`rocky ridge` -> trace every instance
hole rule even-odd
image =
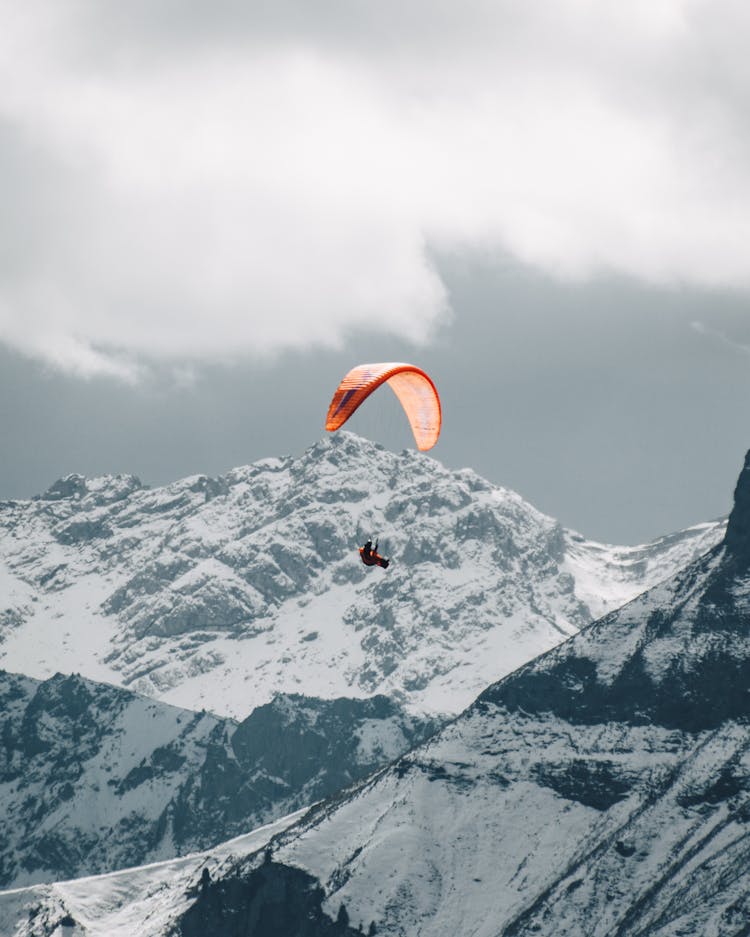
[[[280,696],[253,711],[243,722],[180,709],[80,677],[59,675],[42,682],[0,671],[0,888],[103,872],[181,855],[217,844],[330,795],[389,762],[435,730],[434,723],[409,715],[387,698],[321,700],[299,696]]]
[[[214,479],[198,475],[158,489],[147,489],[133,476],[65,477],[36,500],[0,502],[0,666],[43,680],[60,670],[123,686],[186,708],[201,707],[236,719],[280,693],[302,692],[323,698],[389,695],[417,712],[458,713],[481,689],[671,573],[715,544],[723,535],[724,521],[708,522],[640,547],[612,547],[588,541],[533,508],[515,493],[491,484],[470,470],[452,471],[416,452],[394,453],[342,432],[315,445],[298,458],[266,459]],[[387,572],[366,569],[357,561],[356,546],[372,533],[395,559]]]

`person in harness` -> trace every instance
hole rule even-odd
[[[377,539],[373,549],[372,541],[368,539],[363,546],[359,548],[359,551],[363,564],[367,566],[379,566],[384,569],[388,569],[390,560],[379,555],[377,551],[378,545]]]

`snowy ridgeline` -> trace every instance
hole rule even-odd
[[[118,875],[0,895],[0,931],[23,937],[38,934],[162,937],[207,934],[226,937],[249,933],[319,937],[375,933],[384,937],[490,937],[527,935],[617,937],[721,936],[746,934],[750,915],[750,620],[750,453],[724,542],[667,581],[486,690],[470,708],[431,739],[344,794],[206,854]]]
[[[128,687],[175,705],[241,718],[279,692],[323,697],[389,695],[416,712],[456,713],[470,703],[483,688],[673,572],[714,545],[723,536],[724,522],[706,523],[641,547],[617,548],[589,542],[546,517],[513,492],[492,485],[470,470],[452,471],[414,451],[397,455],[343,432],[312,447],[299,458],[267,459],[215,479],[199,476],[149,491],[131,476],[62,479],[37,500],[0,503],[0,666],[43,680],[59,671]],[[382,549],[395,558],[388,572],[363,568],[355,549],[369,534],[380,535]]]
[[[431,722],[408,715],[387,698],[321,700],[298,696],[278,697],[240,723],[210,715],[183,710],[75,676],[58,675],[44,683],[0,671],[1,744],[0,759],[0,888],[69,878],[177,856],[215,844],[326,797],[389,762],[435,730]]]

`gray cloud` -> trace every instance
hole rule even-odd
[[[4,173],[0,243],[8,247],[0,274],[0,340],[70,371],[137,380],[147,362],[164,358],[224,361],[313,346],[339,347],[356,330],[369,329],[417,343],[427,342],[449,313],[447,292],[429,251],[474,251],[486,256],[510,256],[570,283],[612,272],[647,282],[747,289],[749,284],[750,182],[747,173],[748,62],[741,39],[750,24],[746,7],[730,2],[665,2],[442,3],[117,4],[65,0],[35,6],[0,3],[0,127]]]
[[[503,269],[440,257],[435,261],[448,287],[456,316],[424,350],[376,332],[354,334],[340,350],[282,353],[278,359],[231,366],[155,367],[134,387],[96,377],[88,384],[0,349],[0,497],[29,497],[64,473],[134,472],[153,485],[197,472],[218,473],[261,457],[300,452],[324,435],[324,417],[336,384],[355,360],[413,357],[433,375],[442,396],[445,426],[432,455],[453,468],[470,466],[495,482],[517,490],[538,507],[584,533],[611,542],[638,542],[727,512],[745,449],[750,377],[746,356],[714,336],[689,327],[694,320],[739,339],[750,340],[747,303],[737,296],[659,289],[611,279],[581,284],[562,284],[507,262]],[[397,451],[414,443],[395,396],[386,392],[372,397],[349,422],[352,430]]]

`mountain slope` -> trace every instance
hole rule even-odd
[[[746,934],[750,847],[750,614],[750,453],[739,481],[725,542],[669,580],[484,692],[475,705],[436,738],[388,769],[362,793],[289,831],[274,850],[275,860],[304,868],[325,884],[331,904],[345,902],[353,920],[376,920],[379,934],[549,935]],[[350,833],[352,812],[359,818],[358,834]]]
[[[485,686],[554,645],[596,617],[636,595],[714,545],[722,537],[724,522],[707,523],[638,548],[607,547],[565,530],[510,491],[493,486],[469,470],[454,472],[413,451],[396,455],[345,432],[312,447],[301,458],[267,459],[213,480],[200,475],[151,491],[131,476],[62,479],[37,500],[0,503],[0,665],[42,679],[61,670],[120,685],[187,708],[203,706],[219,714],[241,717],[279,692],[300,692],[321,697],[391,695],[418,712],[458,712]],[[388,572],[363,568],[355,549],[369,534],[381,535],[381,546],[395,558]]]
[[[683,571],[486,690],[471,707],[433,738],[356,788],[319,805],[287,827],[252,843],[237,843],[181,866],[127,874],[148,880],[139,893],[125,886],[127,911],[142,935],[195,934],[202,922],[213,922],[215,937],[239,933],[260,910],[255,896],[298,886],[298,908],[306,907],[300,896],[322,888],[318,930],[299,917],[286,922],[277,937],[326,934],[337,918],[356,931],[403,937],[546,935],[648,937],[747,935],[750,918],[750,606],[750,456],[748,452],[724,542]],[[124,934],[112,925],[115,879],[101,879],[86,889],[73,883],[0,898],[0,914],[18,925],[18,937],[33,933],[26,921],[32,906],[86,921],[85,934]],[[91,916],[91,892],[109,931]]]
[[[327,796],[390,761],[434,731],[433,724],[406,714],[384,696],[365,700],[320,700],[298,696],[279,696],[239,723],[162,704],[120,689],[76,677],[58,675],[42,683],[24,677],[0,672],[0,886],[68,878],[175,856],[212,845]]]

